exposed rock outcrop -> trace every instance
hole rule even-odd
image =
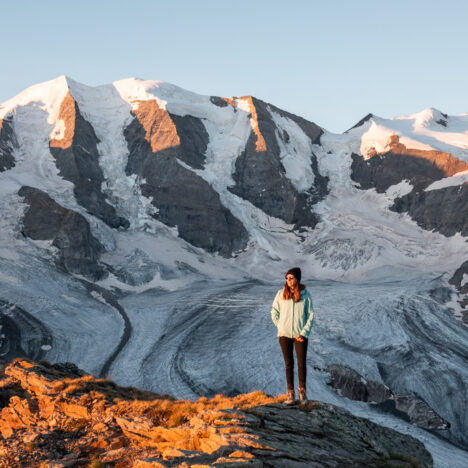
[[[375,151],[368,153],[368,160],[357,154],[352,154],[351,176],[354,181],[359,183],[361,189],[369,189],[373,188],[380,193],[384,193],[389,187],[406,179],[413,187],[411,192],[395,199],[394,203],[389,209],[401,213],[408,213],[423,229],[437,231],[446,236],[451,236],[459,232],[463,236],[468,236],[468,185],[466,184],[425,191],[428,186],[434,182],[453,175],[460,172],[468,170],[468,164],[448,153],[433,150],[429,151],[409,148],[399,142],[398,135],[393,135],[390,140],[388,151],[379,153]]]
[[[406,212],[424,229],[437,231],[446,236],[451,236],[459,232],[462,236],[468,236],[468,183],[463,185],[447,187],[435,190],[412,192],[396,199],[391,209],[399,213]]]
[[[39,320],[22,308],[17,305],[5,300],[0,299],[0,363],[10,362],[13,358],[20,357],[27,357],[36,360],[42,359],[46,350],[50,349],[53,342],[53,336],[49,329]]]
[[[438,415],[422,399],[409,395],[403,396],[395,394],[387,387],[381,383],[364,379],[359,373],[348,367],[335,364],[327,367],[326,370],[331,376],[331,380],[330,384],[340,395],[353,400],[362,401],[378,405],[382,410],[394,413],[401,417],[422,428],[442,430],[450,428],[450,424]]]
[[[351,127],[343,133],[347,133],[354,129],[359,127],[363,125],[366,122],[375,116],[371,113],[368,113],[368,114],[358,121],[355,125]]]
[[[449,281],[457,290],[459,294],[460,302],[459,302],[462,308],[462,319],[465,324],[468,324],[468,259],[457,269],[452,277]]]
[[[206,129],[198,133],[203,125],[200,120],[190,116],[182,117],[167,114],[165,110],[156,110],[157,103],[148,104],[133,111],[135,118],[124,132],[130,152],[126,169],[127,174],[136,174],[142,179],[141,188],[143,195],[150,197],[157,210],[155,217],[170,226],[177,226],[180,237],[194,245],[210,252],[216,252],[229,258],[233,253],[244,248],[247,244],[248,234],[241,222],[222,204],[218,193],[203,178],[181,164],[179,160],[194,168],[202,167],[207,143]],[[165,137],[167,144],[163,145],[165,149],[160,149],[160,136]]]
[[[166,110],[159,107],[156,100],[138,101],[138,107],[132,111],[145,130],[145,140],[150,143],[152,152],[155,153],[171,148],[175,149],[174,156],[194,169],[202,169],[204,165],[206,152],[209,138],[201,119],[189,115],[183,116],[171,114]]]
[[[325,370],[331,375],[331,380],[330,384],[340,395],[350,399],[372,403],[379,403],[392,397],[392,393],[390,389],[384,385],[377,382],[367,380],[354,370],[348,367],[336,364],[328,366]]]
[[[378,153],[375,149],[367,155],[367,159],[354,153],[352,155],[351,178],[360,184],[360,188],[365,189],[375,188],[377,192],[383,193],[391,186],[407,179],[413,186],[413,192],[420,191],[434,182],[443,178],[452,176],[458,172],[468,170],[468,163],[464,162],[448,153],[432,150],[431,151],[408,148],[400,142],[398,135],[394,135],[390,138],[388,151]]]
[[[72,364],[38,364],[24,360],[17,360],[5,367],[0,384],[1,417],[0,422],[0,456],[5,467],[46,463],[50,466],[80,466],[94,462],[116,467],[221,466],[285,466],[380,467],[397,465],[410,468],[414,466],[429,467],[433,465],[432,458],[421,443],[411,437],[377,425],[365,419],[355,417],[346,411],[320,402],[310,402],[289,408],[281,403],[284,397],[272,398],[260,392],[230,398],[219,395],[212,399],[201,398],[195,402],[178,400],[131,388],[122,388],[107,380],[86,375]]]
[[[289,224],[293,224],[295,229],[302,227],[315,227],[319,220],[318,216],[312,211],[313,204],[322,199],[327,192],[327,183],[328,179],[320,174],[315,156],[311,156],[311,165],[315,178],[314,184],[308,191],[299,193],[290,180],[286,176],[286,172],[281,160],[277,137],[288,141],[288,135],[278,131],[269,109],[296,122],[310,139],[311,143],[318,143],[323,132],[318,126],[301,118],[288,113],[255,98],[249,96],[242,99],[247,101],[251,115],[251,125],[253,131],[248,140],[244,152],[237,158],[233,178],[236,184],[228,189],[240,197],[249,201],[269,215],[282,219]]]
[[[94,280],[102,278],[105,272],[98,262],[100,254],[104,249],[97,239],[92,235],[87,221],[81,214],[65,208],[60,205],[44,192],[36,188],[24,186],[18,192],[28,206],[24,214],[22,231],[24,235],[34,240],[49,240],[53,246],[59,250],[56,259],[56,263],[70,273],[77,273]]]
[[[9,169],[15,166],[15,160],[13,154],[13,149],[17,144],[16,138],[13,131],[12,122],[12,118],[6,118],[4,119],[0,119],[0,173]]]
[[[226,107],[230,104],[223,98],[218,96],[210,96],[210,101],[215,105],[219,107]]]
[[[91,213],[113,228],[129,227],[128,221],[117,215],[114,207],[108,203],[107,199],[102,190],[102,184],[104,180],[103,172],[99,165],[99,154],[97,148],[99,141],[91,124],[84,119],[74,98],[68,92],[60,107],[59,118],[63,123],[63,134],[51,139],[49,145],[52,154],[56,160],[56,164],[61,176],[74,184],[74,193],[77,201]]]

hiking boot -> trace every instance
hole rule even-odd
[[[294,390],[288,390],[287,394],[286,395],[287,397],[285,401],[283,402],[287,405],[293,405],[295,402],[295,394]]]
[[[301,388],[300,386],[299,391],[299,400],[303,402],[307,401],[306,390],[305,388]]]

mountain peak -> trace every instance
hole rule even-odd
[[[447,122],[448,115],[433,107],[428,107],[417,113],[412,114],[398,117],[395,117],[394,120],[415,120],[413,125],[415,128],[420,127],[426,127],[431,126],[436,124],[446,126]]]
[[[347,133],[354,129],[359,127],[363,125],[364,123],[368,121],[374,117],[374,114],[370,113],[369,113],[361,119],[354,125],[344,132],[345,133]]]

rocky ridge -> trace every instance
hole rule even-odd
[[[15,166],[15,162],[14,157],[12,153],[13,148],[17,145],[17,141],[13,132],[11,123],[11,119],[0,119],[0,172],[10,169]]]
[[[408,436],[380,426],[331,405],[313,401],[290,407],[284,405],[282,397],[272,398],[259,391],[230,398],[219,395],[211,399],[201,398],[194,402],[163,396],[129,387],[120,387],[108,380],[87,375],[72,364],[49,364],[17,359],[3,368],[0,383],[1,422],[0,454],[3,467],[24,466],[65,467],[70,466],[106,466],[125,467],[214,466],[375,467],[383,466],[432,467],[432,459],[422,443]]]
[[[420,398],[412,395],[400,395],[396,394],[383,384],[370,380],[364,378],[354,370],[348,367],[337,364],[327,366],[326,371],[331,375],[331,380],[330,384],[340,395],[353,400],[362,401],[377,405],[382,410],[394,413],[401,417],[422,428],[442,430],[449,428],[450,424],[442,418]]]

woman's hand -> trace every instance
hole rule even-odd
[[[296,338],[296,340],[300,342],[304,342],[305,341],[305,337],[301,336],[303,335],[298,335]]]

